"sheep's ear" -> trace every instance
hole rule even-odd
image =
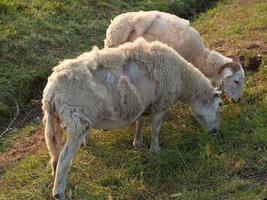
[[[98,51],[99,49],[95,44],[92,48],[92,51]]]
[[[228,67],[228,69],[226,69],[223,71],[223,75],[224,79],[226,77],[228,77],[233,75],[232,69],[231,71]]]
[[[227,63],[220,67],[219,74],[223,74],[222,73],[226,68],[230,68],[233,73],[241,70],[241,65],[235,62],[231,62]]]
[[[233,61],[233,62],[237,63],[241,65],[241,62],[239,57],[237,56],[226,56],[232,59]]]
[[[216,90],[215,92],[214,90],[214,96],[216,97],[220,97],[222,93],[222,91],[220,91]]]
[[[214,90],[214,91],[219,93],[220,91],[222,94],[222,90],[221,87],[222,89],[221,84],[219,87],[215,87]]]

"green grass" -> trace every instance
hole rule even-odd
[[[245,56],[261,54],[262,62],[257,72],[247,71],[246,88],[242,102],[233,104],[224,99],[220,134],[215,138],[208,135],[190,114],[189,109],[185,106],[177,106],[172,108],[165,117],[160,137],[161,154],[156,156],[149,153],[148,149],[140,150],[133,149],[132,144],[134,127],[109,131],[93,130],[89,147],[82,147],[73,162],[69,175],[66,193],[69,199],[143,199],[226,200],[262,200],[267,197],[267,95],[267,70],[266,63],[267,53],[262,50],[267,43],[266,32],[262,31],[267,18],[266,2],[258,0],[233,0],[220,3],[192,23],[201,32],[207,45],[220,50],[222,46],[226,54],[236,54],[246,52]],[[115,1],[111,4],[106,1],[99,3],[96,7],[77,10],[79,6],[71,1],[67,1],[66,5],[61,3],[42,3],[42,15],[48,17],[43,22],[53,21],[53,28],[58,27],[58,32],[53,29],[55,35],[44,37],[49,41],[43,44],[47,52],[37,60],[47,69],[42,76],[46,77],[51,66],[64,57],[72,57],[90,48],[93,43],[101,45],[105,26],[88,33],[88,38],[78,31],[85,32],[90,26],[95,27],[91,23],[108,25],[107,19],[123,9],[130,9],[134,2],[128,4]],[[38,152],[4,168],[0,175],[0,199],[51,199],[52,181],[51,170],[48,163],[49,157],[46,148],[40,148]],[[0,140],[1,152],[6,151],[12,147],[12,139],[17,139],[16,134],[5,141]],[[144,132],[146,145],[150,144],[150,123],[147,123]],[[32,6],[28,12],[34,14],[37,18],[25,25],[31,27],[38,18],[38,12]],[[256,37],[260,47],[254,49],[248,48],[254,41]],[[25,45],[27,51],[33,51],[33,44],[29,41]],[[82,22],[89,15],[100,21]],[[97,8],[100,13],[95,16],[96,11],[89,12],[84,16],[85,10]],[[21,134],[26,137],[31,128],[25,128]],[[146,6],[157,5],[158,0],[154,5],[151,1],[146,1]],[[44,30],[36,24],[36,29],[45,34]],[[75,47],[74,43],[79,40],[84,42]],[[64,13],[76,13],[72,15],[66,15],[64,20]],[[15,42],[8,45],[20,45]],[[32,28],[30,32],[34,33],[36,30]],[[7,6],[13,12],[18,12]],[[61,19],[63,24],[57,24]],[[16,37],[22,37],[21,33]],[[58,37],[57,42],[53,39]],[[83,20],[78,23],[78,19]]]
[[[251,0],[245,1],[239,0],[237,4],[235,0],[228,0],[223,3],[219,3],[216,8],[210,10],[199,18],[194,24],[194,25],[203,37],[206,44],[211,47],[216,47],[220,50],[227,50],[228,54],[238,55],[239,54],[243,54],[243,51],[250,51],[251,45],[255,44],[259,46],[259,48],[252,49],[251,53],[265,54],[266,58],[267,36],[266,26],[267,22],[267,6],[266,1],[262,0]],[[203,27],[203,21],[206,24]],[[224,8],[224,12],[220,11]]]

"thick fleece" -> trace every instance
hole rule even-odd
[[[241,97],[243,93],[244,83],[244,72],[240,64],[235,62],[230,58],[226,57],[215,51],[206,48],[198,32],[190,25],[189,21],[186,20],[171,14],[157,11],[141,11],[139,12],[130,12],[122,14],[114,18],[106,32],[105,47],[116,47],[126,42],[133,41],[138,37],[142,37],[149,41],[160,41],[175,49],[179,54],[196,67],[207,77],[223,81],[227,95],[235,99],[237,99]],[[226,78],[227,76],[231,76],[231,78]]]
[[[215,113],[219,109],[211,107],[217,103],[214,101],[214,90],[210,82],[199,70],[194,67],[179,55],[171,48],[166,45],[159,42],[148,43],[142,38],[140,38],[133,43],[126,43],[116,48],[108,48],[100,50],[96,47],[90,52],[82,55],[75,59],[65,60],[53,69],[53,72],[49,78],[43,93],[43,107],[45,127],[45,135],[46,141],[51,157],[52,170],[55,175],[55,179],[53,191],[54,197],[58,199],[65,199],[64,193],[66,185],[66,177],[73,157],[89,132],[91,128],[100,128],[109,129],[123,127],[132,123],[145,113],[154,116],[153,131],[153,136],[151,146],[151,152],[159,152],[158,135],[161,119],[165,110],[178,101],[182,101],[198,108],[198,103],[202,102],[211,109],[211,114]],[[62,151],[60,149],[62,129],[65,129],[67,133],[67,140]],[[211,117],[213,121],[218,117]],[[212,121],[211,125],[217,127]],[[202,113],[205,114],[206,110]]]

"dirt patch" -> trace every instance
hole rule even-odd
[[[17,161],[27,156],[28,155],[36,153],[40,148],[44,147],[44,142],[43,129],[39,128],[34,130],[33,130],[25,137],[18,139],[13,147],[8,151],[1,154],[0,155],[0,171],[2,171],[4,166]]]
[[[260,38],[261,39],[255,38],[255,40],[244,41],[243,40],[241,44],[236,43],[236,41],[219,39],[210,45],[210,49],[214,49],[220,53],[228,57],[239,57],[239,59],[243,67],[246,71],[250,71],[257,72],[261,65],[262,65],[264,57],[267,55],[267,43]],[[255,31],[255,35],[257,35],[259,31],[267,30],[267,26],[261,26],[263,27],[258,27],[253,31]]]
[[[12,118],[10,121],[6,126],[7,127],[0,127],[0,133],[1,137],[7,135],[7,134],[15,129],[24,127],[27,123],[32,122],[36,123],[40,123],[42,114],[40,100],[31,100],[31,104],[28,105],[22,108],[19,107],[19,105],[17,105],[17,113],[13,120]]]
[[[264,53],[256,53],[258,52],[262,52],[266,51],[267,53],[267,48],[266,48],[258,43],[251,43],[247,48],[240,51],[234,48],[231,49],[229,44],[228,46],[227,42],[222,44],[217,44],[215,45],[215,49],[220,53],[228,57],[238,57],[241,64],[246,71],[252,71],[257,72],[259,68],[262,64],[263,60],[263,56],[261,56],[266,54]]]
[[[242,171],[237,172],[237,176],[241,177],[239,178],[252,179],[261,183],[266,184],[267,182],[267,172],[264,170],[260,170],[256,168],[252,168],[254,167],[250,168],[246,168],[241,170]]]
[[[255,55],[250,57],[240,56],[240,60],[243,67],[247,70],[256,72],[256,70],[257,72],[262,63],[262,56],[258,55]]]

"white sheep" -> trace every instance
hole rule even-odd
[[[126,43],[116,48],[109,48],[101,50],[96,49],[82,55],[76,59],[66,60],[53,69],[53,73],[49,78],[43,93],[43,106],[46,142],[51,158],[52,170],[55,175],[53,194],[56,199],[65,199],[64,190],[65,192],[67,174],[72,160],[86,136],[92,128],[110,129],[124,127],[136,121],[138,122],[135,141],[136,146],[142,145],[142,138],[141,129],[144,116],[149,115],[152,119],[152,131],[150,151],[154,153],[159,152],[158,136],[163,115],[166,109],[178,101],[184,102],[190,106],[194,114],[201,124],[210,132],[216,131],[219,125],[219,112],[222,101],[208,79],[197,69],[180,56],[171,48],[159,42],[148,43],[141,38],[132,43]],[[60,153],[62,129],[66,129],[67,139],[64,148]]]
[[[188,61],[192,63],[196,67],[206,76],[220,81],[221,88],[227,96],[231,98],[235,101],[239,101],[243,93],[244,87],[244,71],[239,63],[235,62],[230,58],[224,56],[215,51],[212,51],[205,47],[201,38],[197,31],[190,25],[189,21],[167,13],[156,11],[141,11],[139,12],[130,12],[122,14],[114,18],[106,32],[105,47],[115,47],[126,42],[133,41],[138,37],[142,37],[149,41],[153,41],[158,40],[172,47]]]

